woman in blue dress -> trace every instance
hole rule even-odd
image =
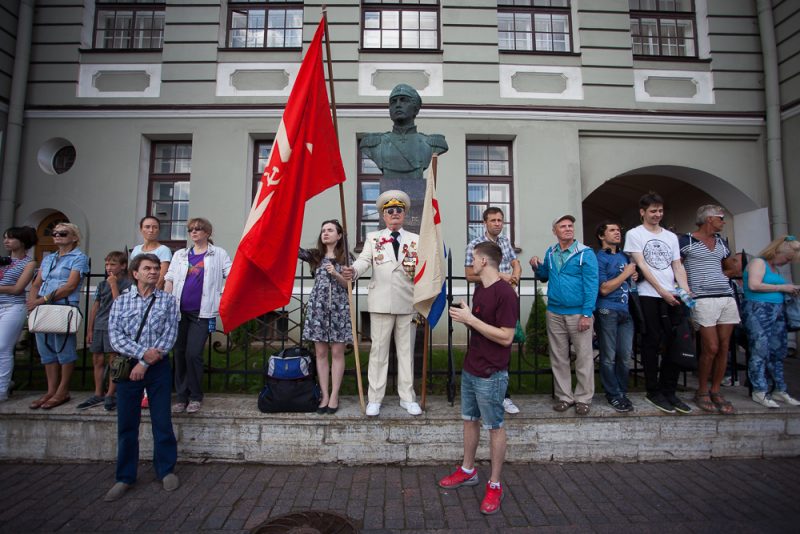
[[[347,281],[342,277],[341,270],[347,263],[347,252],[344,245],[344,235],[342,225],[336,220],[323,221],[316,249],[300,249],[299,258],[309,263],[316,279],[307,304],[307,306],[302,339],[315,342],[316,363],[322,395],[318,413],[323,414],[333,414],[339,409],[339,392],[345,367],[344,351],[346,343],[353,341],[347,285]],[[331,362],[329,366],[328,357],[329,350],[331,354]]]
[[[52,232],[53,240],[58,250],[43,259],[41,267],[32,284],[27,303],[27,308],[30,313],[38,306],[44,304],[68,304],[72,306],[79,306],[81,282],[89,273],[89,259],[78,247],[81,237],[78,227],[74,224],[62,222],[56,225]],[[78,356],[76,346],[76,334],[54,334],[36,333],[36,345],[45,370],[47,382],[47,393],[30,405],[31,409],[51,409],[70,401],[69,387],[70,379]]]

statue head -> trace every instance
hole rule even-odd
[[[390,93],[389,100],[390,116],[395,123],[410,125],[413,124],[415,118],[421,109],[422,101],[418,92],[412,86],[405,84],[397,84]]]

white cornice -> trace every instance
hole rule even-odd
[[[441,109],[430,108],[421,110],[420,119],[518,120],[618,123],[663,124],[725,126],[762,126],[764,122],[763,118],[730,116],[663,114],[646,115],[633,113],[593,113],[579,110],[571,111],[562,109],[557,111],[533,110],[459,109]],[[28,119],[174,119],[222,118],[239,119],[266,118],[281,119],[283,109],[142,109],[130,108],[121,109],[28,110],[24,115]],[[363,118],[386,118],[388,114],[385,106],[378,108],[350,109],[339,109],[338,118],[358,119]]]
[[[800,102],[792,107],[786,110],[781,113],[781,120],[787,120],[796,116],[800,114]]]

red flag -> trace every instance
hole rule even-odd
[[[322,64],[322,39],[325,21],[321,21],[301,66],[290,95],[263,175],[246,224],[220,304],[220,314],[225,332],[230,331],[246,321],[281,307],[290,302],[306,201],[324,190],[346,180],[330,110]]]

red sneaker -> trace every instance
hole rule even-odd
[[[438,484],[441,488],[452,489],[462,486],[473,486],[478,484],[479,482],[477,469],[474,469],[472,474],[465,473],[461,467],[458,467],[455,472],[441,479]]]
[[[144,395],[141,402],[141,408],[145,409],[149,409],[149,401],[147,395]]]
[[[502,488],[492,488],[489,482],[487,482],[485,496],[481,504],[480,512],[486,515],[496,514],[500,509],[501,502],[504,495]]]

